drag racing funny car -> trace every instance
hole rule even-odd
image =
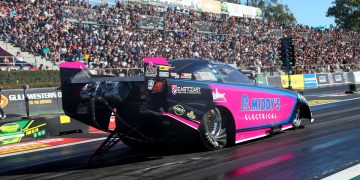
[[[162,142],[170,142],[177,138],[186,136],[176,136],[182,128],[194,130],[204,146],[209,150],[216,150],[227,146],[277,133],[287,129],[301,127],[304,120],[312,121],[312,113],[306,100],[302,94],[289,90],[256,84],[238,70],[226,64],[213,61],[198,59],[182,59],[168,61],[161,57],[144,58],[144,72],[138,76],[128,77],[117,77],[92,75],[83,63],[75,62],[66,62],[61,64],[61,87],[63,95],[63,109],[67,115],[86,124],[111,133],[107,141],[108,145],[113,141],[116,136],[129,146],[137,147],[141,145]],[[111,113],[116,115],[116,130],[109,130],[108,126]]]

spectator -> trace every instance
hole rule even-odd
[[[315,67],[328,67],[335,71],[340,70],[351,70],[356,68],[355,64],[360,64],[360,33],[335,28],[331,28],[320,31],[303,25],[267,23],[256,19],[239,18],[221,14],[202,13],[176,8],[170,8],[133,2],[121,3],[120,1],[114,6],[110,8],[103,5],[91,6],[85,2],[60,0],[53,1],[26,0],[15,4],[8,1],[1,1],[0,15],[0,31],[13,42],[34,53],[40,52],[42,56],[57,63],[61,61],[82,61],[90,65],[94,68],[130,68],[142,66],[141,59],[148,56],[163,56],[168,59],[192,57],[218,60],[228,63],[234,63],[240,66],[253,66],[257,68],[279,65],[278,49],[280,48],[279,38],[290,35],[295,41],[297,64],[305,68],[301,68],[309,72]]]

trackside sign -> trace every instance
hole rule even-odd
[[[62,99],[61,101],[62,95],[60,89],[56,88],[41,88],[37,89],[28,89],[26,95],[29,100],[29,105],[30,115],[44,114],[63,113],[62,106]],[[1,105],[7,115],[23,116],[26,115],[25,97],[24,93],[22,89],[14,89],[10,90],[3,90],[1,99],[7,101],[2,101]]]

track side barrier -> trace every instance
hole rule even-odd
[[[267,77],[267,79],[268,85],[276,87],[282,87],[281,80],[280,76],[274,76],[270,77]]]
[[[360,72],[338,72],[334,73],[328,73],[308,74],[290,75],[291,81],[291,86],[295,89],[301,90],[305,89],[309,89],[321,87],[329,87],[339,85],[343,85],[351,83],[360,84]],[[277,76],[266,77],[266,82],[261,76],[257,78],[258,84],[265,84],[276,87],[288,88],[289,84],[288,75],[283,75]]]
[[[290,78],[291,82],[290,82],[293,89],[299,90],[303,90],[304,88],[304,77],[301,73],[301,75],[290,75]],[[283,88],[288,88],[289,86],[289,79],[288,75],[282,75],[281,78],[281,83]]]
[[[318,84],[317,79],[315,74],[305,74],[303,75],[304,77],[304,89],[306,89],[317,88],[318,86]]]

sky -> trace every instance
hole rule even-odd
[[[335,0],[279,0],[280,3],[286,4],[290,7],[289,8],[296,18],[298,24],[304,24],[310,26],[316,27],[317,26],[328,26],[331,24],[335,25],[334,18],[332,17],[326,17],[326,13],[329,7],[331,7],[335,5],[331,3]]]
[[[314,27],[320,26],[324,26],[329,27],[330,24],[336,25],[334,21],[334,17],[326,17],[326,13],[329,7],[331,7],[335,5],[331,3],[335,0],[278,0],[278,2],[285,4],[287,4],[290,10],[294,15],[296,19],[298,24],[302,24]],[[246,4],[246,0],[241,0],[242,4]]]
[[[296,18],[298,24],[302,24],[314,27],[321,26],[329,27],[330,23],[331,24],[335,25],[334,18],[332,17],[326,17],[326,15],[327,9],[334,5],[331,3],[335,0],[278,0],[280,3],[287,4],[292,12]],[[244,5],[247,1],[245,0],[241,0]],[[116,0],[107,0],[110,2],[114,2]],[[95,0],[89,0],[92,1],[97,1]]]

